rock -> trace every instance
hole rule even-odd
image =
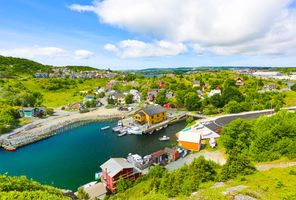
[[[235,196],[234,199],[235,200],[255,200],[257,199],[250,196],[241,194],[239,194]]]
[[[228,188],[227,187],[226,191],[222,192],[223,195],[230,195],[242,190],[248,188],[248,186],[240,185],[237,186]]]
[[[225,186],[225,183],[223,182],[216,182],[218,183],[214,183],[216,184],[211,187],[213,188],[219,188]]]

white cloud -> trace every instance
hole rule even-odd
[[[16,48],[12,49],[0,49],[0,54],[4,55],[5,56],[9,56],[24,57],[31,58],[40,56],[43,57],[57,57],[66,55],[67,53],[64,49],[55,47],[36,47],[37,46],[33,47]]]
[[[108,44],[105,45],[105,49],[110,51],[112,52],[116,52],[118,57],[125,58],[131,58],[150,57],[169,56],[173,56],[186,52],[187,49],[186,46],[181,43],[174,43],[166,41],[156,41],[152,43],[146,43],[141,41],[135,40],[123,40],[116,45]]]
[[[109,43],[104,45],[104,49],[111,52],[118,52],[118,48],[114,45]]]
[[[74,53],[75,57],[78,59],[88,59],[95,54],[90,51],[81,49],[82,50],[76,50]]]
[[[96,13],[102,23],[125,29],[132,32],[155,35],[167,41],[179,42],[189,44],[199,53],[204,52],[211,52],[224,55],[235,54],[267,54],[288,53],[295,52],[296,24],[296,14],[294,9],[288,6],[294,1],[290,0],[195,0],[147,0],[143,1],[135,0],[97,0],[91,5],[83,5],[75,4],[69,7],[73,10],[81,12],[88,11]]]
[[[9,49],[0,49],[0,55],[17,57],[33,59],[31,58],[56,58],[63,57],[81,59],[87,59],[94,55],[93,53],[87,50],[83,50],[83,49],[72,52],[58,47],[44,47],[35,46],[31,47],[24,47]]]

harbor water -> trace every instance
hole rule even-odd
[[[100,165],[111,157],[127,157],[128,153],[136,153],[142,156],[146,155],[158,150],[176,143],[176,133],[185,127],[185,122],[181,122],[169,126],[165,129],[151,135],[127,135],[119,138],[116,133],[112,132],[111,128],[117,125],[117,121],[108,121],[104,122],[93,122],[71,129],[66,130],[62,133],[41,141],[18,149],[14,152],[7,152],[0,148],[0,173],[8,173],[8,175],[24,175],[42,183],[58,187],[64,189],[76,190],[80,186],[86,183],[93,181],[95,173],[100,170]],[[159,141],[158,138],[164,135],[170,136],[171,141]],[[106,130],[100,130],[107,125],[112,127]]]

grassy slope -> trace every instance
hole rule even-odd
[[[296,197],[296,175],[288,174],[292,170],[296,171],[296,166],[293,167],[274,169],[258,172],[252,175],[237,178],[233,180],[228,181],[225,186],[220,188],[214,189],[210,188],[216,183],[211,182],[202,184],[199,191],[196,196],[192,195],[191,197],[183,197],[181,196],[173,199],[185,199],[195,200],[200,199],[207,200],[232,199],[232,197],[226,197],[220,193],[224,192],[227,188],[242,185],[249,187],[238,193],[249,195],[256,198],[272,200],[285,199],[292,199]],[[146,199],[168,199],[167,197],[161,194],[156,193],[152,191],[147,191],[148,186],[150,183],[150,181],[143,181],[134,187],[126,191],[125,193],[117,195],[118,199],[127,199],[131,200]]]
[[[291,91],[289,92],[285,92],[286,96],[285,100],[286,106],[296,106],[296,93],[295,91]]]
[[[84,96],[79,94],[79,91],[88,91],[96,87],[102,86],[105,85],[105,84],[107,80],[103,79],[89,79],[85,80],[82,84],[77,83],[77,87],[74,88],[55,91],[51,91],[45,90],[40,87],[39,81],[43,81],[44,80],[29,79],[27,80],[22,82],[27,88],[33,91],[37,91],[42,93],[44,96],[43,95],[44,101],[44,105],[50,107],[54,107],[54,108],[69,104],[69,103],[73,103],[77,101],[82,101]]]

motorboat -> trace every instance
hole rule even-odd
[[[118,136],[119,137],[121,137],[127,134],[127,130],[126,132],[119,133]]]
[[[166,141],[170,140],[170,137],[169,137],[165,135],[159,138],[160,141]]]
[[[106,130],[110,128],[110,126],[104,126],[106,127],[102,127],[101,130]]]
[[[121,130],[121,127],[118,126],[111,129],[113,130],[111,131],[118,132]]]
[[[128,131],[129,134],[141,135],[142,133],[142,131],[139,127],[135,126],[128,129]]]
[[[159,127],[154,130],[159,131],[163,129],[163,127]]]

